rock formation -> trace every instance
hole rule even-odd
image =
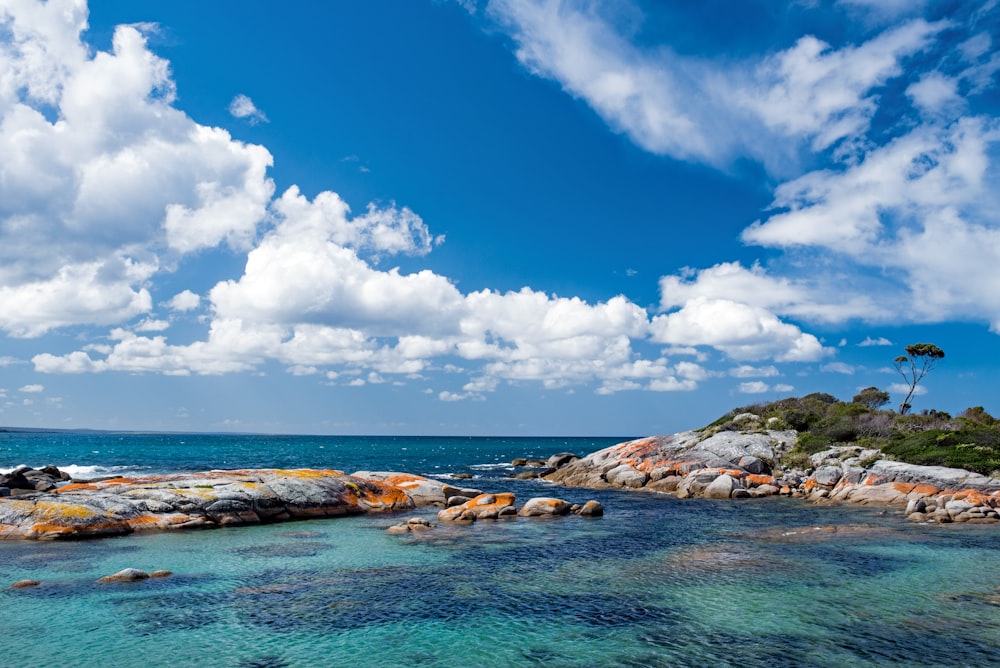
[[[834,448],[811,456],[812,469],[801,471],[783,469],[779,461],[796,445],[797,431],[756,430],[752,431],[723,431],[708,436],[696,431],[645,438],[618,444],[577,459],[568,459],[555,470],[542,476],[546,480],[568,486],[631,489],[672,493],[681,498],[697,496],[715,499],[746,498],[776,495],[799,496],[814,501],[830,500],[894,506],[915,521],[990,523],[1000,521],[1000,480],[958,469],[907,464],[878,458],[879,451],[850,446]]]

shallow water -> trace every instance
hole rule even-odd
[[[522,499],[552,493],[573,502],[599,498],[608,510],[603,518],[513,519],[439,528],[419,536],[395,536],[384,532],[399,516],[367,516],[208,531],[155,534],[84,542],[0,544],[0,587],[24,578],[43,581],[36,589],[0,589],[0,618],[7,637],[3,664],[132,665],[307,666],[341,665],[654,666],[700,665],[741,666],[982,666],[1000,663],[999,532],[995,526],[919,526],[893,515],[856,507],[815,507],[787,498],[738,501],[681,500],[650,494],[570,489],[504,479],[502,463],[514,456],[539,455],[570,448],[546,439],[508,443],[479,438],[467,449],[457,442],[387,443],[399,465],[370,466],[388,455],[363,451],[321,464],[338,468],[399,468],[421,473],[468,471],[480,476],[467,484],[493,491],[511,489]],[[173,577],[126,584],[97,584],[96,579],[126,567],[172,570]],[[178,470],[214,458],[211,454],[176,456],[192,449],[173,445]],[[268,461],[266,442],[253,440],[249,466]],[[80,465],[117,465],[95,458]],[[166,466],[169,458],[160,453],[155,465]],[[144,466],[137,458],[121,466]],[[433,518],[431,509],[414,513]]]

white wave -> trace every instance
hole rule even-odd
[[[65,473],[75,479],[88,479],[111,476],[121,476],[147,473],[150,467],[138,466],[116,466],[80,465],[70,464],[56,466],[60,471]],[[21,467],[12,467],[14,468],[4,470],[0,468],[0,475],[6,474]],[[34,466],[33,468],[41,468],[41,466]]]
[[[481,464],[471,465],[470,468],[478,470],[514,470],[514,467],[508,463],[493,463],[489,464]]]

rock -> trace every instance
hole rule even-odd
[[[733,492],[738,486],[737,481],[726,473],[717,477],[704,489],[703,494],[706,498],[715,499],[727,499],[731,497]]]
[[[558,453],[551,456],[547,459],[545,464],[548,468],[557,469],[580,458],[574,453],[562,452],[564,453]]]
[[[599,517],[604,515],[604,508],[602,504],[595,500],[588,500],[577,512],[580,516],[589,517]]]
[[[813,473],[811,477],[817,484],[826,487],[832,487],[838,483],[842,475],[842,469],[838,466],[823,465],[818,467]]]
[[[520,472],[514,475],[513,478],[523,480],[536,479],[540,477],[540,473],[536,470],[529,470]]]
[[[449,476],[454,479],[471,479],[474,477],[473,474],[467,473],[453,473]]]
[[[461,505],[443,509],[438,514],[438,520],[443,521],[473,521],[479,519],[496,519],[502,517],[516,516],[515,497],[514,493],[500,493],[498,494],[481,494],[467,501]]]
[[[511,461],[511,466],[518,467],[523,467],[527,465],[527,458],[516,458]]]
[[[572,505],[560,499],[548,497],[536,497],[528,500],[518,513],[519,516],[524,517],[555,516],[569,514]]]
[[[649,478],[648,474],[637,470],[628,464],[623,464],[606,472],[605,477],[608,483],[614,486],[621,487],[638,488],[644,486]]]
[[[38,586],[42,583],[40,581],[27,579],[25,580],[20,580],[10,585],[10,588],[15,589],[29,588]]]
[[[118,535],[141,531],[235,525],[291,519],[398,510],[413,508],[415,504],[405,490],[384,482],[347,476],[338,471],[304,469],[300,470],[243,470],[113,479],[65,484],[46,494],[21,490],[18,497],[0,498],[0,539],[39,539],[84,538]],[[439,498],[444,499],[443,486],[438,486]]]
[[[8,487],[4,486],[0,486],[0,497],[9,497],[11,494],[11,489]]]
[[[173,575],[173,572],[168,570],[163,569],[159,569],[150,572],[148,577],[156,579],[169,577]]]
[[[740,498],[751,498],[751,491],[738,487],[733,490],[731,494],[731,498],[735,499]]]
[[[144,580],[150,577],[149,573],[133,568],[126,568],[111,575],[102,577],[97,581],[102,583],[123,582],[132,582]]]
[[[757,457],[751,455],[747,455],[740,458],[737,464],[740,468],[752,474],[764,474],[767,470],[765,463]]]
[[[410,529],[408,525],[404,523],[400,523],[389,527],[386,529],[386,533],[400,535],[409,533]]]

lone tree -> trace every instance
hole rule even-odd
[[[901,355],[895,358],[894,365],[897,370],[903,377],[909,387],[908,391],[899,408],[899,412],[902,416],[907,413],[911,407],[909,402],[915,391],[918,384],[923,377],[933,369],[937,361],[945,357],[945,353],[940,348],[933,344],[925,343],[911,344],[905,348],[906,355]]]
[[[886,404],[890,401],[890,394],[875,387],[869,387],[862,390],[852,398],[852,402],[863,405],[871,409],[876,410]]]

